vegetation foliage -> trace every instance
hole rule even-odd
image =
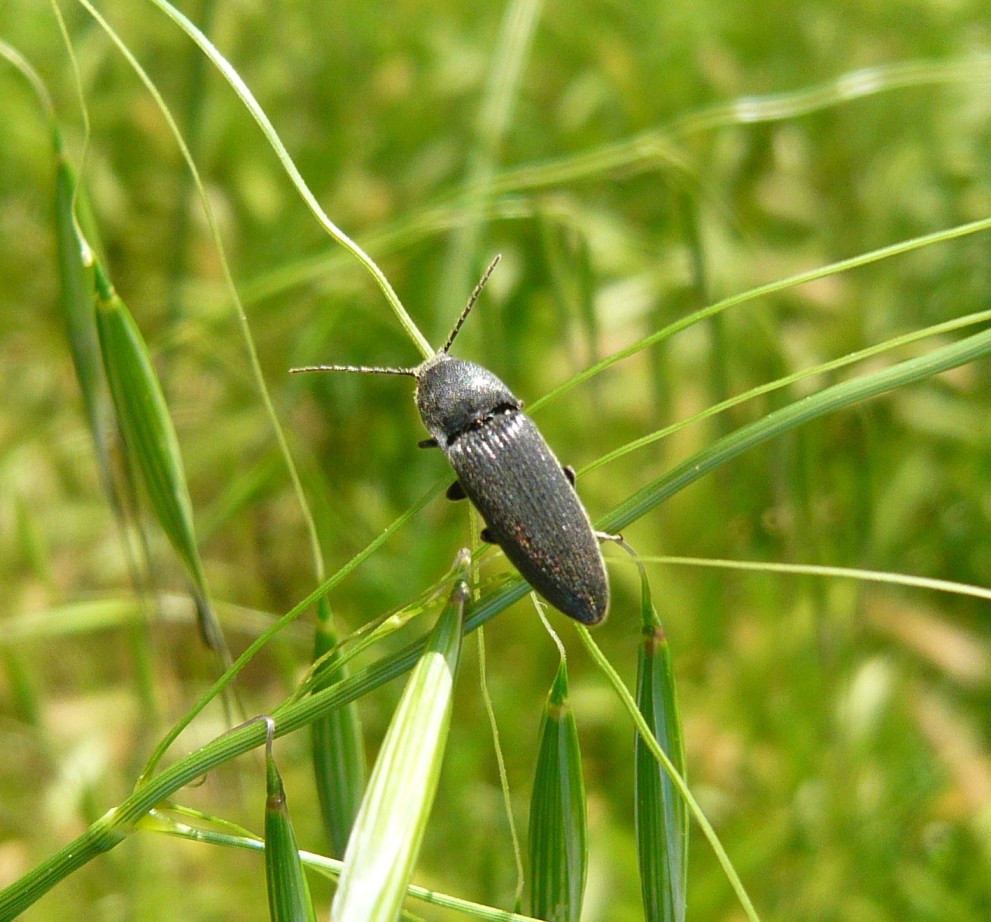
[[[599,919],[687,919],[980,920],[991,903],[991,312],[991,21],[980,1],[854,4],[612,3],[400,4],[187,2],[181,9],[223,57],[209,55],[164,0],[12,2],[0,6],[0,432],[1,738],[0,919],[18,886],[25,919],[258,919],[310,900],[326,918],[346,837],[379,746],[408,760],[371,774],[385,804],[416,790],[414,883],[440,895],[405,905],[429,919],[556,905],[552,877],[569,887],[564,917]],[[501,554],[479,546],[477,517],[441,496],[451,477],[439,452],[424,452],[408,379],[350,375],[289,376],[289,367],[325,362],[409,366],[441,342],[493,254],[503,258],[453,351],[488,366],[525,400],[601,528],[619,529],[640,555],[646,579],[621,549],[606,547],[614,600],[608,622],[589,635],[548,611],[568,653],[567,683],[558,646]],[[683,788],[664,771],[611,682],[611,664],[708,819],[685,846]],[[308,888],[289,845],[258,855],[266,826],[307,852]],[[458,659],[449,621],[465,608],[467,635]],[[431,727],[432,752],[419,754],[413,724]],[[77,222],[97,261],[78,252]]]

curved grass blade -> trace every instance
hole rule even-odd
[[[195,537],[191,504],[177,438],[161,387],[144,340],[130,312],[117,294],[100,266],[95,263],[96,324],[105,373],[124,443],[140,474],[148,500],[157,520],[185,566],[193,586],[201,633],[206,644],[229,666],[230,657],[219,623],[210,606],[205,576]]]
[[[273,756],[273,746],[275,721],[266,716],[267,737],[266,742],[265,865],[270,917],[274,922],[315,922],[316,918],[288,810],[284,785]]]
[[[467,552],[448,603],[430,635],[424,652],[415,666],[391,722],[374,767],[344,857],[339,887],[331,909],[331,922],[391,922],[399,916],[416,861],[436,791],[452,708],[452,693],[461,645],[464,609],[470,593],[464,578],[467,562]]]
[[[771,415],[775,425],[769,429],[766,419],[747,426],[723,438],[651,483],[599,521],[598,527],[613,532],[643,516],[668,497],[749,448],[800,424],[906,384],[920,382],[928,377],[986,356],[991,350],[991,330],[987,330],[882,371],[829,387]],[[247,727],[232,731],[173,764],[125,798],[116,809],[0,893],[0,918],[15,917],[72,872],[122,841],[131,826],[157,804],[214,767],[262,744],[258,729]],[[411,669],[424,646],[420,639],[333,686],[277,710],[279,735],[301,728],[328,711],[352,701]],[[529,592],[521,578],[507,582],[475,603],[465,620],[465,634],[474,630]],[[749,919],[756,919],[756,913],[705,816],[690,806],[730,878]],[[385,539],[380,536],[339,573],[334,575],[279,621],[289,622],[336,584]],[[619,692],[623,684],[606,659],[592,654]],[[443,485],[439,484],[399,521],[407,521]],[[579,631],[584,643],[591,644],[588,631]],[[631,699],[630,706],[638,721],[643,722]],[[253,650],[249,648],[242,660],[247,661]]]
[[[645,918],[649,921],[684,922],[686,905],[688,828],[688,809],[664,768],[657,761],[639,733],[635,736],[635,824]],[[649,583],[643,563],[637,560],[640,569],[642,636],[638,655],[637,706],[654,737],[680,775],[685,778],[685,754],[670,653],[660,620],[652,601]]]
[[[102,29],[134,71],[159,109],[169,127],[196,189],[215,244],[221,270],[228,289],[245,345],[250,369],[256,383],[263,407],[271,423],[274,436],[299,502],[310,540],[316,578],[321,581],[324,577],[323,556],[317,531],[300,479],[267,387],[242,300],[238,292],[222,240],[219,222],[189,148],[170,110],[154,82],[107,20],[86,0],[79,1]],[[67,51],[72,59],[72,48],[67,32],[63,29]],[[86,112],[81,84],[79,90],[84,117]]]
[[[341,857],[344,853],[360,804],[366,781],[366,762],[360,724],[355,701],[314,720],[311,730],[311,737],[314,773],[322,817],[333,857]],[[330,607],[325,596],[318,604],[318,620],[314,646],[314,662],[330,651],[338,644],[332,624]],[[333,677],[315,686],[315,691],[347,676],[347,666],[342,666]]]
[[[586,803],[576,722],[569,704],[566,664],[562,661],[550,693],[541,724],[540,739],[530,813],[529,840],[530,902],[531,914],[549,922],[579,922],[587,871],[587,840]]]
[[[685,169],[682,148],[686,140],[700,133],[734,125],[768,124],[841,105],[853,100],[910,87],[988,81],[989,69],[985,59],[977,56],[973,61],[917,61],[901,62],[845,72],[823,83],[793,91],[742,97],[732,101],[688,112],[663,126],[649,129],[614,142],[553,159],[511,168],[494,178],[485,191],[491,196],[532,192],[568,183],[574,184],[590,176],[604,176],[646,164],[667,163],[676,168]]]
[[[293,184],[320,225],[331,237],[355,257],[372,276],[382,291],[403,328],[424,357],[432,357],[434,350],[406,311],[384,273],[365,251],[329,218],[306,183],[281,140],[274,126],[244,81],[230,63],[195,24],[167,0],[150,0],[153,4],[179,27],[203,52],[236,93],[262,131]],[[88,0],[82,0],[89,9]]]
[[[937,374],[987,356],[991,351],[991,329],[987,329],[920,356],[906,360],[884,369],[833,385],[781,408],[723,437],[663,475],[643,487],[595,523],[598,529],[614,533],[640,518],[676,492],[747,450],[810,421],[840,409],[859,403],[900,387],[920,382]]]
[[[255,852],[264,852],[265,842],[238,825],[189,808],[170,805],[168,809],[155,809],[140,823],[141,829],[196,842],[208,843],[219,847],[232,848]],[[437,909],[448,910],[479,922],[539,922],[531,917],[460,898],[434,889],[429,889],[411,884],[407,889],[407,896]],[[321,875],[325,880],[338,881],[341,861],[300,849],[299,858],[305,869]],[[405,917],[415,921],[419,917],[410,912]]]
[[[706,816],[684,781],[677,772],[668,756],[657,743],[625,684],[603,652],[595,643],[588,629],[580,624],[576,631],[595,662],[607,678],[656,761],[664,768],[714,852],[731,886],[736,894],[746,918],[752,922],[759,922],[759,917],[727,853]]]
[[[56,149],[55,217],[57,254],[60,288],[59,304],[65,321],[68,342],[75,372],[82,396],[85,415],[96,450],[98,463],[106,485],[111,482],[110,469],[105,434],[106,423],[100,349],[93,314],[93,269],[84,262],[81,244],[76,231],[74,208],[78,194],[76,177],[62,150]]]
[[[532,413],[615,364],[733,307],[788,290],[922,249],[991,230],[991,217],[986,217],[894,243],[851,257],[846,258],[742,291],[683,317],[633,343],[614,352],[594,365],[569,378],[528,406]]]

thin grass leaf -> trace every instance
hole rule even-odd
[[[670,471],[641,488],[596,522],[596,527],[609,532],[618,532],[691,483],[753,447],[829,413],[857,404],[898,388],[921,382],[937,374],[980,359],[991,353],[991,330],[984,330],[958,341],[875,372],[833,385],[807,397],[800,399],[730,433],[693,455]]]
[[[314,721],[311,732],[314,773],[322,817],[333,857],[341,857],[344,853],[361,801],[367,775],[365,753],[356,703],[352,702]],[[318,618],[314,647],[314,662],[337,645],[337,637],[332,624],[330,607],[325,596],[318,604]],[[347,676],[347,666],[342,666],[329,678],[316,684],[315,691]]]
[[[659,161],[681,172],[686,169],[683,151],[685,139],[726,126],[745,124],[770,124],[845,104],[852,100],[886,93],[906,87],[987,81],[987,65],[979,59],[973,62],[901,62],[842,73],[821,84],[790,92],[745,97],[687,113],[659,128],[652,128],[610,144],[594,146],[590,150],[508,169],[495,178],[488,189],[490,195],[518,194],[576,182],[592,176],[607,176],[648,164],[654,169]]]
[[[535,222],[541,244],[541,252],[548,270],[549,286],[562,331],[567,332],[577,327],[584,337],[584,348],[580,348],[579,340],[574,335],[567,337],[571,362],[577,368],[593,364],[599,360],[600,324],[594,301],[595,286],[592,269],[590,247],[586,236],[572,227],[561,223],[551,214],[538,210]]]
[[[645,918],[649,921],[684,922],[686,905],[688,826],[688,808],[666,772],[637,733],[635,739],[635,823]],[[645,569],[640,562],[642,634],[638,657],[637,706],[658,743],[683,778],[685,774],[684,744],[679,714],[670,653],[661,623],[653,603]]]
[[[274,922],[315,922],[316,918],[288,810],[284,785],[273,756],[274,722],[271,718],[265,718],[268,732],[266,744],[266,785],[267,791],[265,815],[265,865],[270,917]]]
[[[463,577],[464,563],[450,597],[407,684],[391,722],[374,767],[345,854],[340,882],[331,910],[331,922],[391,922],[399,916],[418,855],[435,794],[450,721],[453,685],[461,646],[464,608],[470,594]]]
[[[146,345],[132,316],[97,263],[95,268],[96,324],[104,368],[121,433],[129,454],[140,473],[147,497],[157,520],[185,566],[194,588],[199,624],[204,641],[228,663],[229,656],[220,626],[210,606],[204,571],[195,538],[191,504],[177,438],[162,390]]]
[[[587,871],[587,836],[586,803],[576,722],[569,704],[566,664],[562,661],[550,693],[542,721],[538,756],[531,802],[529,834],[529,865],[531,889],[531,914],[549,922],[579,922]]]
[[[60,287],[59,307],[65,321],[68,342],[75,372],[80,388],[87,422],[96,450],[102,476],[110,483],[110,472],[105,435],[105,396],[98,338],[94,319],[92,294],[94,287],[92,266],[86,264],[75,225],[74,208],[77,197],[77,183],[75,173],[60,149],[56,151],[58,159],[55,188],[55,214],[57,258]]]
[[[236,93],[262,131],[293,184],[320,225],[329,235],[357,259],[375,279],[403,328],[425,358],[433,356],[433,349],[406,311],[384,273],[365,251],[329,218],[306,183],[270,120],[244,81],[230,63],[196,25],[167,0],[150,0],[155,5],[195,42]],[[98,14],[87,0],[80,0],[95,18]]]
[[[703,309],[683,317],[630,345],[615,351],[605,358],[568,379],[529,405],[531,413],[623,360],[670,338],[678,333],[733,307],[863,267],[928,247],[991,230],[991,217],[956,225],[896,243],[755,287],[723,299]]]
[[[666,754],[657,743],[625,684],[610,662],[595,643],[586,627],[579,626],[577,632],[584,645],[613,688],[657,762],[662,765],[712,848],[728,880],[739,900],[746,917],[752,922],[759,922],[759,917],[726,851],[700,806]]]
[[[616,531],[646,514],[666,498],[748,449],[794,426],[892,389],[971,362],[991,352],[991,331],[984,331],[876,373],[830,387],[795,404],[771,415],[774,425],[750,424],[719,440],[650,484],[596,523],[605,530]],[[255,728],[246,727],[230,733],[182,759],[134,790],[114,811],[0,893],[0,918],[15,917],[61,880],[122,840],[133,823],[176,791],[218,765],[261,744]],[[408,671],[416,663],[424,642],[416,641],[329,688],[278,710],[279,734],[293,732],[333,708],[350,702]],[[361,562],[442,487],[440,483],[340,571],[316,589],[282,618],[273,631],[295,618]],[[516,578],[478,600],[465,621],[465,632],[473,631],[527,593],[527,584]],[[717,856],[749,919],[758,917],[714,831],[693,800],[689,807]],[[587,630],[578,632],[621,698],[626,689],[606,659],[596,652]],[[241,665],[256,651],[254,645],[242,654]],[[630,714],[643,721],[630,698]],[[165,747],[159,746],[150,764],[155,764]],[[166,737],[169,743],[188,719]],[[685,788],[681,794],[688,799],[692,793]]]
[[[457,303],[468,288],[468,279],[483,231],[486,205],[491,198],[490,189],[496,174],[501,150],[519,93],[526,64],[529,59],[536,27],[543,5],[543,0],[510,0],[504,10],[498,37],[494,45],[484,93],[478,115],[476,134],[471,150],[459,208],[463,220],[450,236],[438,303]]]

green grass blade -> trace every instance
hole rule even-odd
[[[108,456],[104,430],[105,418],[101,407],[103,376],[100,360],[100,349],[93,314],[93,268],[85,264],[73,214],[78,189],[74,171],[62,152],[58,151],[55,193],[55,215],[58,270],[60,285],[59,305],[64,318],[71,356],[82,396],[86,418],[96,450],[103,478],[110,483]]]
[[[178,442],[165,399],[145,342],[131,314],[97,263],[96,270],[96,323],[105,372],[121,433],[129,454],[140,473],[147,498],[157,520],[182,561],[194,586],[201,631],[207,645],[227,659],[227,648],[218,622],[209,605],[205,576],[195,537],[191,504]]]
[[[718,416],[735,407],[762,396],[776,392],[813,377],[825,377],[855,364],[866,363],[876,364],[884,354],[897,349],[909,348],[922,341],[945,337],[962,331],[969,327],[984,326],[991,318],[991,311],[985,310],[955,317],[948,321],[913,330],[867,347],[768,381],[714,404],[607,452],[584,466],[580,473],[585,474],[629,454],[669,437],[680,430],[703,420]],[[721,425],[715,431],[722,433],[726,428]]]
[[[609,681],[653,756],[662,767],[687,805],[690,812],[698,824],[713,850],[730,884],[736,893],[746,917],[751,922],[759,922],[759,917],[726,851],[701,808],[668,756],[658,744],[620,676],[601,650],[595,643],[588,629],[579,625],[578,634],[590,655]]]
[[[599,362],[568,379],[530,405],[531,412],[559,398],[572,389],[614,365],[701,322],[733,307],[834,276],[933,246],[991,230],[991,218],[982,218],[911,238],[754,287],[725,298],[701,310],[680,318],[637,342],[616,351]]]
[[[403,328],[425,358],[431,357],[435,351],[408,314],[382,270],[362,248],[329,218],[292,160],[274,126],[249,88],[231,64],[193,22],[166,0],[150,0],[156,6],[194,41],[231,86],[262,131],[296,189],[322,228],[361,263],[372,276],[382,291]],[[87,0],[82,0],[88,9],[92,9]]]
[[[333,857],[341,857],[344,853],[360,804],[367,774],[364,748],[356,705],[352,702],[314,721],[311,730],[313,765],[319,801],[324,824]],[[318,622],[315,638],[314,661],[336,647],[337,638],[332,626],[329,604],[324,597],[318,605]],[[348,676],[347,667],[343,666],[334,675],[334,681]],[[324,686],[317,684],[316,690]]]
[[[985,330],[951,344],[933,350],[925,355],[904,361],[882,370],[831,386],[786,406],[721,438],[662,476],[643,487],[597,522],[597,527],[610,532],[616,532],[640,518],[676,492],[747,450],[824,415],[859,403],[894,389],[923,381],[932,376],[987,356],[991,351],[991,330]]]
[[[985,356],[991,349],[991,331],[985,331],[878,373],[828,388],[768,417],[778,422],[770,432],[765,425],[751,424],[729,435],[646,487],[603,519],[612,530],[636,520],[666,498],[746,449],[782,432],[781,414],[795,414],[798,407],[804,422],[907,383],[912,383]],[[103,828],[102,821],[0,893],[0,914],[21,912],[56,883],[120,840],[125,829],[158,803],[210,769],[260,744],[259,730],[249,727],[228,734],[164,770],[123,801],[112,816],[113,833]],[[411,669],[423,648],[418,641],[374,663],[360,673],[278,711],[278,734],[300,728],[333,708],[341,706]],[[528,586],[520,579],[509,581],[474,604],[464,626],[467,634],[528,593]],[[725,853],[697,805],[689,805],[737,892],[748,918],[758,918]],[[287,623],[354,568],[350,565],[320,587],[284,618]],[[605,658],[597,656],[596,660],[620,692],[622,684]],[[355,559],[355,565],[384,540],[381,535]],[[640,714],[635,715],[643,732],[650,733]],[[677,785],[684,797],[692,797],[689,790]],[[582,632],[583,641],[590,643],[588,632]],[[630,700],[631,717],[636,710],[634,701]],[[785,421],[796,426],[792,416]],[[654,757],[664,756],[659,748]]]
[[[26,57],[12,45],[0,38],[0,58],[8,62],[25,79],[37,98],[42,111],[53,128],[56,138],[56,147],[60,146],[56,124],[54,104],[46,85],[37,70],[31,65]]]
[[[684,922],[687,878],[688,813],[686,804],[638,732],[635,739],[635,822],[645,918],[650,921]],[[684,746],[670,653],[661,623],[653,603],[645,569],[640,565],[642,634],[638,657],[637,706],[658,743],[679,773],[685,778]]]
[[[549,922],[579,922],[587,871],[587,831],[585,794],[576,722],[569,703],[566,666],[562,660],[547,702],[542,722],[530,813],[529,840],[530,902],[532,914]]]
[[[917,86],[984,81],[988,79],[987,65],[981,58],[973,61],[929,62],[902,62],[844,72],[823,83],[792,92],[774,93],[763,96],[747,96],[688,113],[659,128],[651,128],[610,144],[598,145],[586,151],[508,169],[494,179],[489,190],[492,195],[538,190],[649,165],[654,169],[659,162],[681,170],[685,169],[682,147],[687,138],[733,125],[768,124],[841,105],[851,100]]]
[[[451,716],[454,679],[460,652],[464,609],[470,591],[462,576],[458,577],[450,598],[430,636],[424,652],[414,668],[389,727],[377,759],[344,858],[344,864],[330,917],[335,922],[390,922],[400,915],[407,886],[413,873],[436,790]]]
[[[86,0],[80,1],[107,35],[130,65],[157,104],[171,131],[196,189],[215,244],[222,272],[228,288],[245,344],[251,370],[257,384],[259,396],[272,425],[273,432],[297,496],[309,534],[316,576],[320,581],[324,578],[323,557],[315,524],[295,465],[268,390],[245,312],[223,244],[220,224],[189,148],[168,106],[152,80],[121,38],[104,17]],[[66,38],[67,49],[71,52],[71,46]]]
[[[158,809],[141,822],[141,831],[151,831],[195,842],[203,842],[222,847],[257,852],[264,851],[265,842],[234,823],[189,808],[172,805],[168,810]],[[464,917],[486,922],[534,922],[532,917],[507,911],[454,896],[435,889],[430,889],[410,884],[406,896],[419,900],[432,907],[453,911]],[[339,860],[301,850],[299,856],[304,868],[332,881],[338,881],[341,865]],[[419,917],[407,912],[406,917],[415,920]]]
[[[476,125],[476,133],[467,168],[463,195],[460,203],[463,221],[451,235],[442,278],[440,302],[446,304],[458,303],[470,286],[469,275],[481,235],[489,193],[499,160],[499,156],[520,89],[522,76],[532,48],[533,37],[544,0],[510,0],[505,8],[490,62],[487,82]]]
[[[272,747],[274,724],[269,717],[266,754],[265,865],[270,917],[274,922],[315,922],[315,914],[288,810],[284,785],[273,756]]]

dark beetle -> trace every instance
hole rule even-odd
[[[498,261],[497,256],[482,278],[441,351],[412,369],[357,366],[309,366],[291,371],[343,371],[408,375],[416,379],[416,406],[431,437],[419,446],[442,448],[458,478],[446,493],[451,500],[469,498],[486,521],[482,539],[498,544],[530,585],[561,612],[585,624],[594,625],[606,618],[610,591],[597,535],[575,490],[573,470],[562,467],[531,419],[522,410],[522,405],[501,380],[478,364],[449,357],[448,351]]]

